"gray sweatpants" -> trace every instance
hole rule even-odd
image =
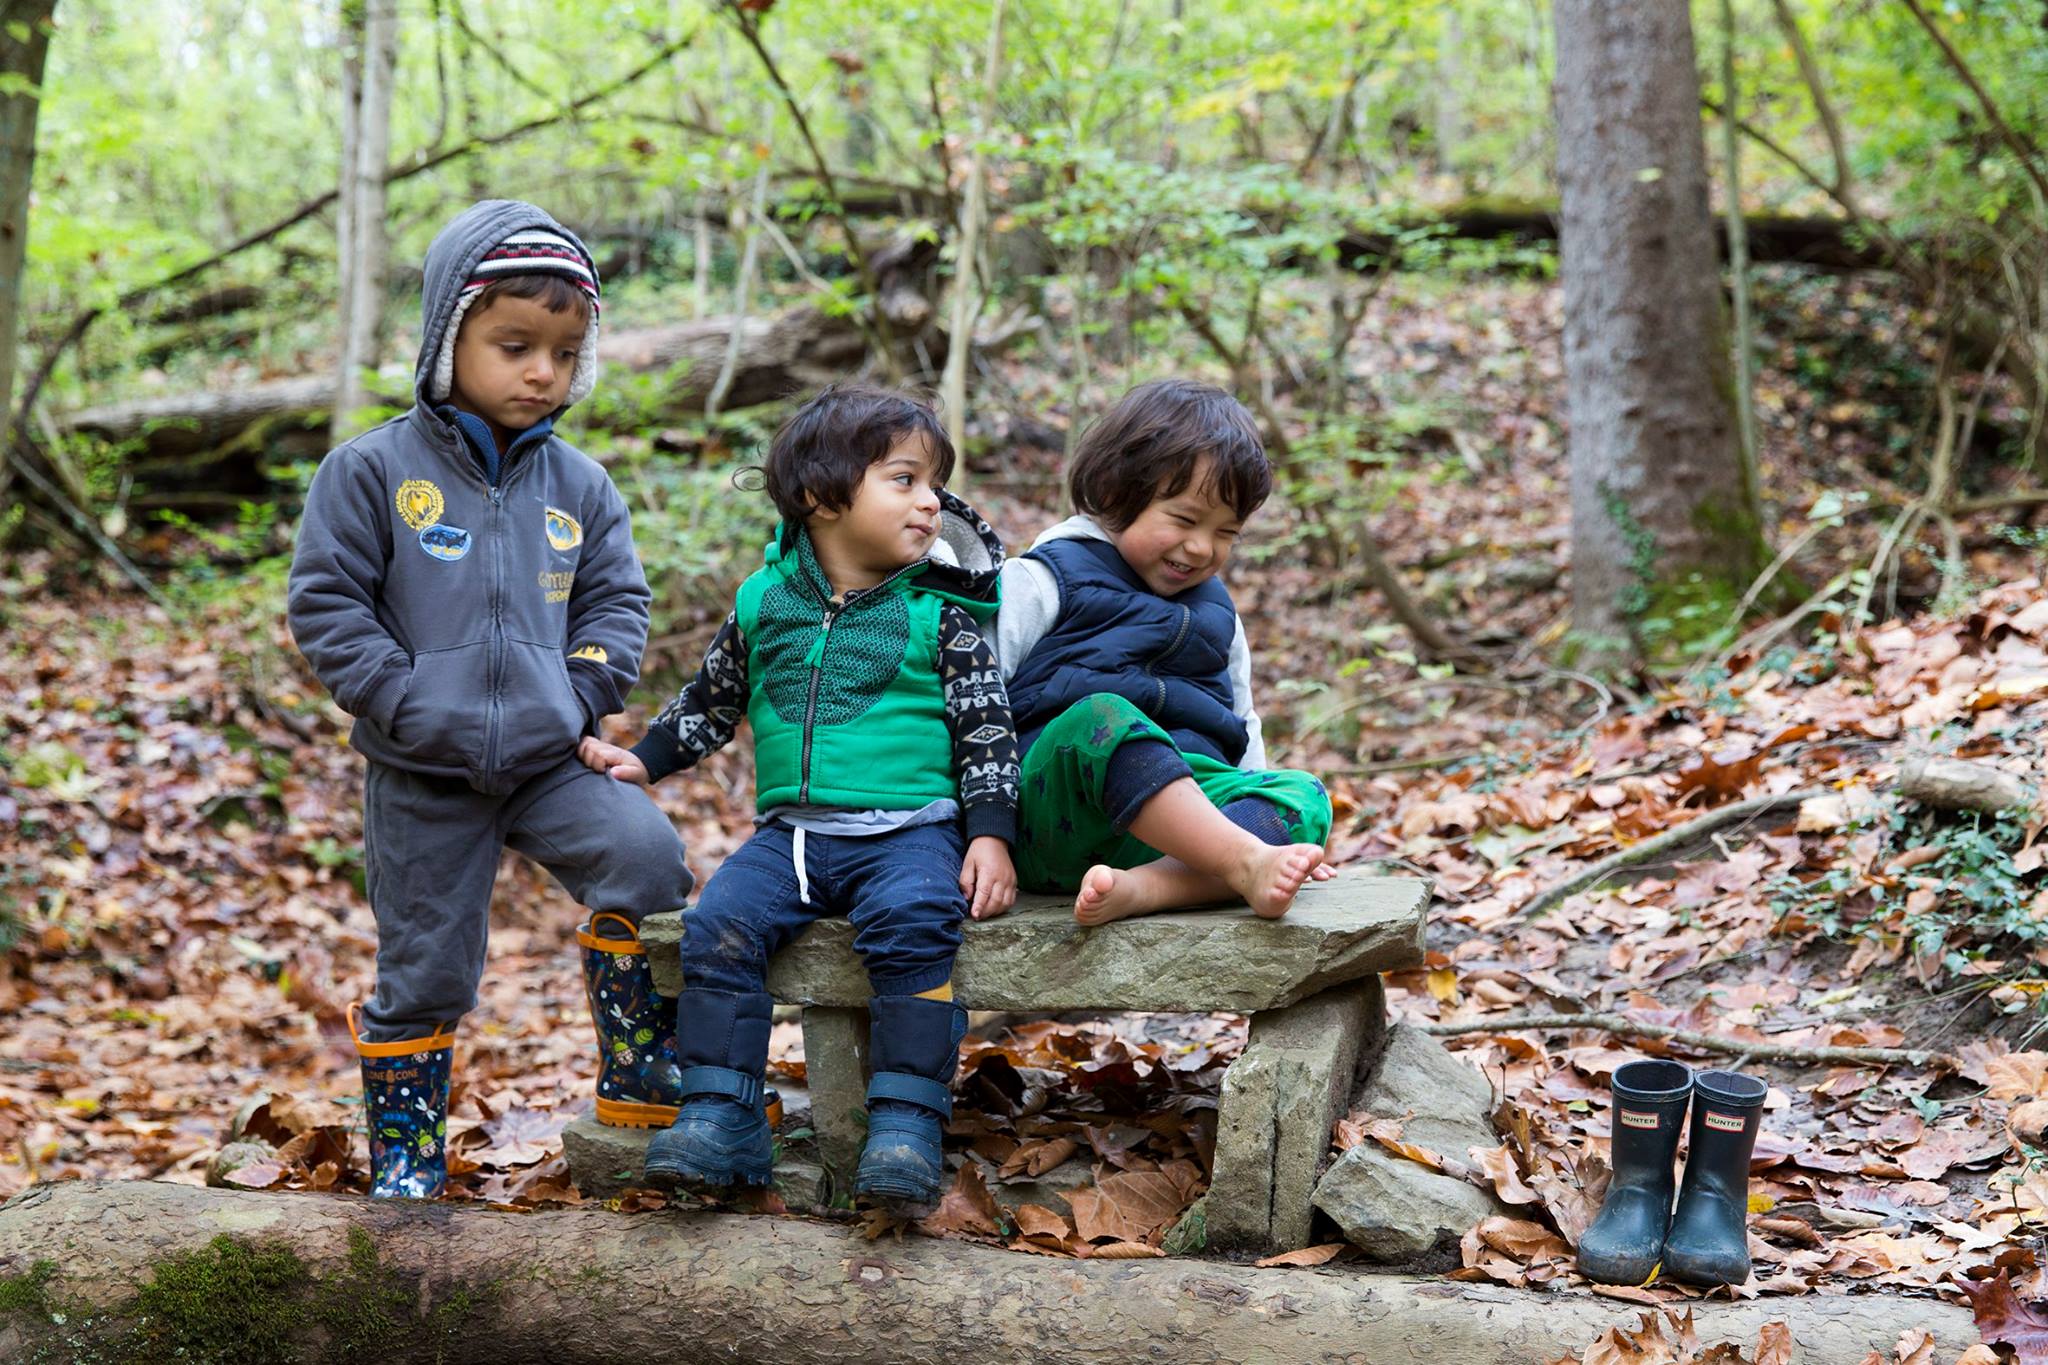
[[[506,845],[542,864],[577,901],[593,912],[614,911],[637,924],[644,915],[681,908],[693,885],[681,837],[644,790],[591,771],[572,756],[499,797],[479,793],[461,778],[431,777],[371,761],[367,768],[363,814],[366,885],[378,928],[375,992],[363,1013],[365,1041],[394,1041],[424,1037],[474,1008],[485,964],[490,900],[501,851]]]

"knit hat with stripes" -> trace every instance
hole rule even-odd
[[[599,282],[593,263],[575,243],[559,233],[540,227],[530,227],[514,232],[484,254],[465,281],[449,316],[432,376],[431,395],[436,402],[446,401],[452,389],[456,340],[465,314],[487,286],[513,277],[531,275],[554,275],[567,280],[586,293],[591,314],[565,402],[571,405],[588,396],[596,383],[598,364]]]

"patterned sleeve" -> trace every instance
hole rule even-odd
[[[647,733],[631,750],[645,765],[650,781],[657,781],[678,770],[689,768],[731,741],[745,713],[748,697],[747,651],[735,613],[728,616],[710,644],[698,673],[656,716]]]
[[[993,644],[967,611],[950,603],[941,610],[939,662],[967,839],[993,835],[1014,844],[1019,794],[1019,753],[1008,699]]]

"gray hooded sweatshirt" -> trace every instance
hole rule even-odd
[[[494,487],[461,432],[434,410],[430,381],[457,298],[485,253],[515,232],[539,226],[579,242],[541,209],[513,200],[476,203],[436,236],[425,257],[422,330],[413,408],[329,453],[310,486],[290,577],[287,611],[296,642],[340,707],[356,718],[350,742],[370,760],[421,773],[465,778],[476,790],[496,795],[571,755],[580,736],[619,709],[636,680],[647,633],[650,595],[635,553],[626,505],[599,464],[553,435],[510,448]]]

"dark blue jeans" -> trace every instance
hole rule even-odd
[[[949,982],[967,901],[958,884],[965,846],[957,824],[947,821],[865,838],[805,834],[802,860],[811,903],[805,905],[795,860],[794,831],[773,825],[763,827],[722,864],[684,916],[683,964],[686,986],[744,993],[762,991],[768,959],[819,916],[844,914],[855,926],[854,942],[876,995],[915,995]]]

